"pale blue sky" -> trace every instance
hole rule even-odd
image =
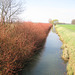
[[[21,18],[26,21],[39,22],[48,22],[49,19],[57,19],[61,22],[71,23],[72,19],[75,19],[75,0],[26,0],[26,4],[24,5],[26,5],[26,9],[25,10],[22,14],[23,15],[20,15]]]

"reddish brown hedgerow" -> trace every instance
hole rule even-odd
[[[43,42],[43,40],[44,42],[48,34],[49,30],[52,26],[51,24],[45,23],[36,23],[28,22],[24,22],[22,23],[17,24],[17,23],[9,25],[0,25],[0,75],[11,75],[16,72],[21,68],[23,67],[23,62],[24,62],[30,58],[34,53],[34,51],[39,49],[41,46]]]

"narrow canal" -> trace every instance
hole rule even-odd
[[[55,29],[53,26],[53,30],[49,31],[51,32],[49,33],[45,43],[44,47],[41,51],[41,52],[34,56],[36,57],[32,58],[35,60],[32,61],[26,66],[25,67],[19,74],[20,75],[66,75],[66,65],[62,59],[61,58],[62,50],[61,49],[62,43],[59,39],[59,36],[55,33]]]

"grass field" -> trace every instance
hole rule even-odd
[[[60,27],[64,27],[68,29],[73,30],[75,31],[75,25],[70,24],[72,25],[65,24],[67,25],[65,25],[61,24],[63,25],[59,24],[57,24],[62,26]]]
[[[75,25],[56,25],[56,30],[58,34],[59,35],[61,40],[62,40],[63,44],[62,49],[63,47],[63,53],[62,57],[64,60],[68,60],[67,71],[67,75],[75,75]]]

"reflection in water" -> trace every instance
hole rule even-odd
[[[54,33],[56,33],[56,30],[53,24],[52,31]]]
[[[61,56],[62,50],[60,48],[62,44],[63,43],[59,40],[59,36],[55,33],[52,32],[52,31],[51,31],[48,36],[45,44],[43,49],[40,51],[42,52],[40,52],[32,58],[34,59],[34,60],[30,62],[29,63],[29,64],[25,66],[25,68],[18,74],[21,75],[67,75],[65,74],[66,70],[66,65],[62,59],[61,60]],[[53,26],[53,30],[55,32],[55,30]]]
[[[29,64],[26,64],[24,69],[20,72],[19,71],[19,75],[30,75],[29,72],[31,72],[32,69],[39,63],[40,59],[40,58],[42,55],[44,51],[44,45],[41,50],[35,55],[32,57],[30,62],[27,63]],[[45,43],[44,44],[45,46]]]

